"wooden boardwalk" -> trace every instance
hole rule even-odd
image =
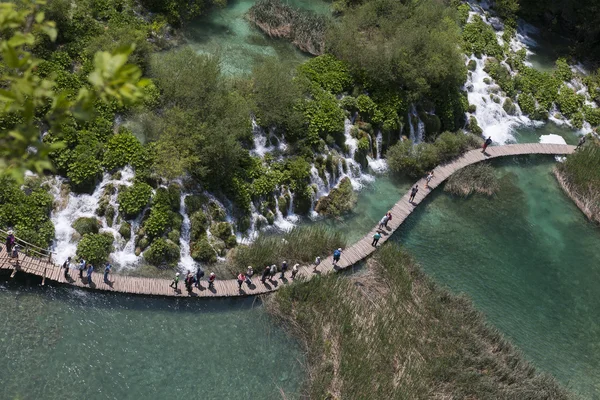
[[[88,284],[85,278],[80,279],[78,270],[70,269],[70,277],[65,279],[62,269],[46,259],[37,258],[23,254],[19,254],[19,266],[15,267],[15,259],[10,259],[4,249],[0,254],[0,269],[12,270],[11,277],[18,273],[25,273],[42,277],[44,283],[49,281],[97,290],[146,295],[189,297],[181,275],[178,292],[169,287],[171,281],[166,279],[131,277],[111,274],[109,284],[103,281],[103,270],[93,274],[92,283]],[[429,185],[431,189],[425,189],[425,179],[418,180],[419,189],[413,204],[408,203],[410,191],[401,198],[391,209],[393,217],[379,242],[383,245],[430,192],[460,168],[495,157],[534,154],[565,155],[574,152],[575,146],[552,144],[515,144],[489,147],[485,155],[479,150],[473,150],[450,162],[435,168],[435,176]],[[283,285],[291,283],[291,271],[287,271],[283,280],[278,278],[280,273],[276,275],[277,279],[270,283],[268,279],[264,285],[258,276],[252,277],[253,284],[250,288],[245,283],[239,291],[236,279],[216,280],[213,289],[208,289],[206,280],[202,282],[202,288],[194,288],[191,297],[226,297],[262,294],[276,290]],[[371,245],[373,235],[378,230],[376,226],[359,241],[344,249],[337,267],[333,266],[331,256],[324,258],[317,270],[322,274],[326,274],[349,267],[366,258],[377,249]],[[302,266],[297,274],[299,278],[309,279],[316,275],[312,270],[312,266]]]

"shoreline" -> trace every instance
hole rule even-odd
[[[589,221],[596,224],[600,224],[600,216],[596,215],[589,205],[590,201],[585,199],[584,197],[577,194],[570,184],[567,181],[563,173],[556,167],[553,168],[553,173],[557,181],[565,194],[570,198],[583,214],[587,217]]]

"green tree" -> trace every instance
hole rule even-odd
[[[56,133],[60,132],[62,122],[71,117],[83,120],[91,118],[97,99],[105,103],[111,101],[124,105],[135,103],[144,97],[143,89],[149,82],[141,77],[141,72],[139,68],[126,62],[134,47],[121,48],[112,53],[100,52],[94,56],[92,71],[88,76],[88,84],[74,93],[59,87],[56,76],[41,77],[36,72],[42,61],[31,53],[31,48],[44,38],[54,42],[57,37],[56,23],[45,20],[45,14],[39,8],[45,2],[26,2],[19,8],[13,3],[0,3],[0,69],[2,73],[2,88],[0,92],[0,118],[3,122],[0,128],[0,171],[22,181],[25,170],[30,169],[39,173],[54,168],[49,160],[49,153],[64,146],[61,140],[45,142],[38,139],[44,126]]]

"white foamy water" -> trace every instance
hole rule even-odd
[[[369,156],[367,156],[368,165],[374,172],[378,173],[382,173],[388,170],[388,166],[386,160],[382,158],[381,154],[383,137],[382,132],[378,131],[375,142],[375,146],[376,158],[374,159]]]
[[[55,228],[55,239],[53,249],[59,262],[70,256],[75,257],[78,242],[73,240],[73,235],[77,232],[71,227],[74,221],[82,217],[93,217],[99,219],[102,224],[102,231],[111,233],[115,238],[115,246],[124,245],[111,255],[114,262],[122,262],[126,265],[128,261],[137,261],[132,248],[126,251],[134,256],[125,258],[125,254],[120,254],[127,246],[129,242],[125,243],[116,229],[109,227],[104,217],[99,217],[95,214],[106,185],[112,184],[115,188],[132,185],[134,171],[129,167],[122,169],[120,179],[112,179],[110,174],[105,173],[102,180],[92,194],[79,194],[69,193],[66,202],[61,196],[61,187],[64,182],[62,178],[54,177],[51,183],[51,192],[57,203],[63,205],[57,210],[52,210],[51,219]],[[110,205],[116,205],[116,193],[110,197]],[[118,207],[116,207],[115,221],[118,214]]]
[[[178,265],[178,269],[181,271],[196,271],[196,264],[190,253],[190,240],[191,222],[186,207],[185,200],[188,194],[182,193],[180,199],[180,213],[183,218],[181,229],[180,242],[180,259]]]

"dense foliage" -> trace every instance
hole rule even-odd
[[[84,234],[77,246],[77,250],[76,254],[79,259],[82,259],[98,268],[104,263],[108,261],[108,257],[113,248],[113,242],[114,238],[111,233],[100,233],[96,234],[92,233]]]

